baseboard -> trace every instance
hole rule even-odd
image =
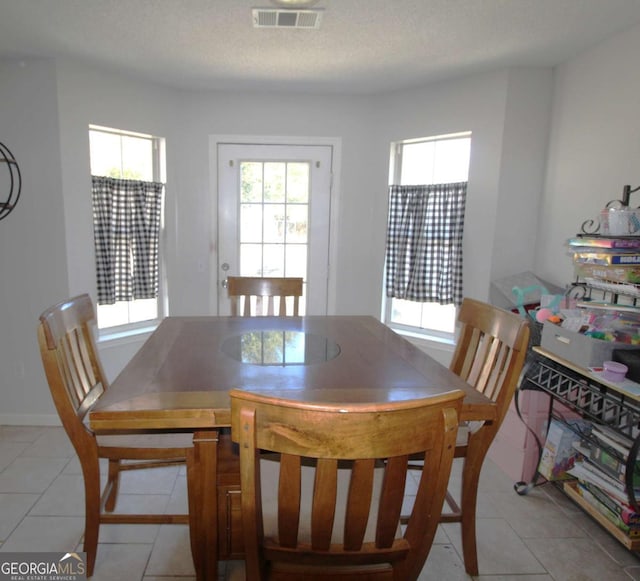
[[[57,414],[0,414],[0,425],[15,426],[61,426],[60,420]]]

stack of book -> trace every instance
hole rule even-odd
[[[577,479],[577,491],[587,503],[631,538],[640,538],[640,516],[630,504],[625,483],[626,464],[633,441],[604,425],[592,424],[590,442],[582,442],[576,446],[584,457],[583,461],[577,463],[567,472]],[[640,498],[640,486],[634,489],[635,498]]]
[[[591,278],[610,282],[621,283],[640,284],[640,237],[628,237],[624,238],[592,236],[578,236],[567,241],[572,253],[577,276],[586,279]]]

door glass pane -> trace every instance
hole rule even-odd
[[[277,162],[264,163],[264,202],[285,202],[285,186],[286,164],[287,163]]]
[[[263,241],[267,243],[285,243],[285,231],[286,209],[284,204],[264,204],[264,234]]]
[[[262,224],[263,220],[262,213],[263,204],[242,204],[240,210],[241,217],[240,240],[241,243],[247,243],[251,242],[260,243],[262,242]]]
[[[285,276],[284,257],[285,259],[285,244],[265,244],[263,247],[263,271],[262,276],[271,277],[281,277]]]
[[[285,276],[290,277],[300,277],[305,278],[307,271],[307,245],[296,245],[288,244],[286,247],[286,254],[285,261],[286,265],[285,270]]]
[[[287,163],[287,201],[290,203],[308,203],[309,197],[309,163]]]
[[[287,212],[286,239],[287,243],[306,243],[308,234],[308,205],[288,205]]]
[[[262,276],[262,244],[240,244],[240,276]]]
[[[241,181],[241,202],[262,202],[262,185],[263,181],[262,172],[262,163],[258,162],[243,162],[240,167]]]

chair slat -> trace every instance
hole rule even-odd
[[[495,401],[499,395],[501,386],[504,382],[508,367],[511,351],[509,347],[502,343],[499,343],[495,355],[490,376],[487,381],[483,392],[486,396]]]
[[[482,339],[481,348],[477,350],[474,366],[474,373],[470,378],[471,382],[479,392],[484,393],[487,387],[488,382],[494,367],[496,352],[500,345],[500,341],[497,339],[485,334]]]
[[[86,349],[83,349],[82,346],[84,339],[79,329],[75,329],[68,335],[70,352],[69,356],[76,373],[78,382],[77,389],[78,387],[85,396],[95,384],[91,364],[83,355],[87,353]]]
[[[278,536],[280,544],[285,547],[296,548],[298,540],[300,513],[301,479],[301,457],[282,453],[280,463],[280,471],[278,493],[278,503],[279,507],[278,516]]]
[[[375,459],[354,460],[349,487],[347,505],[345,513],[344,549],[348,551],[361,550],[364,539],[370,511],[373,492]]]
[[[467,377],[467,382],[475,387],[481,392],[484,386],[483,379],[483,372],[489,351],[490,350],[491,338],[483,333],[479,333],[473,354],[473,359],[471,368]]]
[[[62,383],[66,386],[71,386],[66,391],[68,397],[75,413],[82,400],[83,394],[76,389],[76,385],[74,375],[70,367],[66,351],[60,349],[56,349],[55,354],[57,367],[61,377]]]
[[[381,548],[389,548],[393,543],[400,518],[405,489],[408,462],[409,456],[401,456],[388,459],[384,476],[383,487],[380,499],[380,509],[378,513],[378,521],[376,529],[376,547]]]
[[[337,460],[320,458],[317,462],[314,485],[311,519],[311,545],[313,550],[320,551],[327,551],[330,546],[335,516],[337,493]]]
[[[89,385],[92,387],[99,383],[98,376],[99,371],[96,362],[98,357],[92,347],[92,337],[90,336],[90,331],[88,328],[79,330],[81,337],[79,340],[79,346],[81,357],[84,363],[85,368]]]
[[[478,343],[481,337],[481,333],[479,330],[469,326],[463,326],[458,339],[458,344],[465,344],[465,349],[460,351],[460,353],[456,352],[457,357],[452,360],[451,369],[461,377],[466,380],[471,384],[473,382],[468,379],[470,375],[474,362],[476,353],[478,348]]]
[[[83,372],[81,363],[77,354],[77,346],[76,337],[73,331],[66,334],[60,343],[60,348],[63,352],[63,356],[67,366],[69,375],[72,381],[71,388],[75,392],[78,402],[81,402],[86,394],[86,379]]]

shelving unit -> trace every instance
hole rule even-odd
[[[533,347],[532,351],[538,356],[531,358],[531,365],[524,379],[535,387],[544,391],[554,398],[590,420],[607,425],[627,437],[635,439],[640,425],[640,398],[620,392],[616,385],[595,377],[586,370],[556,356],[540,347]]]
[[[544,391],[551,397],[550,415],[553,415],[553,403],[558,402],[594,423],[602,424],[635,441],[626,459],[625,469],[627,477],[626,486],[630,504],[639,512],[638,502],[633,491],[632,479],[640,445],[640,395],[628,394],[621,391],[617,385],[595,377],[587,371],[539,347],[533,347],[528,366],[522,378],[520,389],[536,389]],[[574,481],[561,481],[560,485],[567,495],[614,536],[620,542],[630,550],[640,551],[640,538],[630,537],[581,496]]]

